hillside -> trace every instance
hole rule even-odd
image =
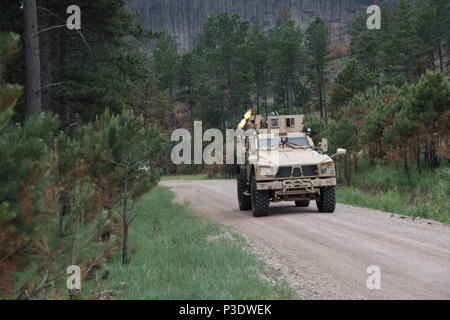
[[[346,30],[347,23],[353,18],[357,12],[365,9],[369,5],[374,3],[370,0],[242,0],[155,0],[151,1],[143,0],[126,0],[126,5],[131,9],[139,13],[139,19],[143,25],[154,30],[160,30],[167,27],[170,33],[174,36],[180,50],[184,51],[192,46],[201,29],[202,24],[208,16],[217,14],[221,12],[238,13],[243,19],[252,22],[260,21],[267,28],[272,27],[275,22],[278,10],[283,7],[290,7],[297,23],[304,28],[318,15],[328,24],[331,31],[331,38],[333,42],[339,42],[348,41]]]

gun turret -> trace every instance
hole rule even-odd
[[[239,129],[245,129],[243,128],[259,130],[261,129],[278,130],[282,134],[293,132],[301,132],[304,127],[304,115],[296,115],[280,116],[274,113],[271,114],[266,121],[265,118],[260,115],[252,115],[252,111],[250,108],[246,113],[244,117],[241,121],[238,126]]]

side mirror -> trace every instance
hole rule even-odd
[[[311,128],[307,128],[306,130],[306,134],[309,135],[313,134],[312,133],[312,129]]]
[[[327,138],[323,138],[321,142],[321,148],[322,152],[326,153],[327,151],[328,153],[328,140]]]
[[[333,155],[332,158],[338,156],[345,155],[347,152],[347,150],[342,148],[338,148],[336,152],[337,153]]]

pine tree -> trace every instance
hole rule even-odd
[[[180,60],[180,65],[177,76],[179,92],[178,93],[177,98],[182,101],[186,101],[189,109],[189,123],[193,126],[194,115],[195,111],[195,107],[198,103],[200,99],[199,91],[200,87],[201,79],[201,72],[198,71],[201,70],[201,65],[200,61],[199,56],[192,51],[189,51],[182,56]]]
[[[0,227],[2,231],[0,237],[0,292],[8,294],[12,283],[11,275],[22,265],[20,255],[27,250],[28,245],[35,234],[37,226],[47,219],[42,218],[49,213],[43,204],[45,200],[44,188],[47,183],[48,174],[53,162],[53,157],[46,143],[50,139],[52,132],[58,125],[58,120],[51,115],[32,116],[22,125],[11,123],[14,106],[22,94],[22,86],[6,84],[3,79],[4,75],[5,63],[17,52],[19,39],[17,34],[0,34],[0,181]]]
[[[331,52],[328,47],[330,42],[328,29],[324,22],[321,18],[317,17],[309,26],[306,32],[306,43],[312,62],[312,67],[315,72],[315,78],[318,92],[319,102],[319,107],[322,118],[324,118],[326,124],[328,121],[328,113],[326,103],[326,80],[325,73],[327,60],[326,58]]]
[[[128,237],[129,227],[138,212],[133,211],[134,201],[155,186],[159,179],[159,171],[156,167],[162,148],[162,140],[155,127],[145,128],[143,117],[137,117],[129,110],[117,115],[112,114],[107,110],[92,124],[88,125],[83,129],[82,138],[76,147],[78,152],[86,162],[91,176],[96,178],[100,181],[104,176],[109,177],[108,182],[109,193],[114,196],[116,208],[122,219],[123,238],[122,245],[122,263],[126,264],[129,260],[128,245]]]
[[[201,67],[197,70],[201,76],[202,81],[198,85],[200,114],[203,119],[207,119],[212,126],[221,127],[234,126],[238,115],[244,112],[250,103],[251,87],[251,70],[246,56],[247,52],[247,41],[249,34],[249,23],[240,19],[239,15],[235,14],[222,13],[217,16],[208,18],[205,22],[194,51]]]
[[[159,33],[158,40],[152,52],[152,60],[157,81],[157,88],[168,96],[168,100],[172,109],[172,119],[171,124],[173,127],[177,127],[174,103],[175,99],[176,81],[176,77],[178,76],[179,62],[179,57],[177,51],[176,45],[168,31],[165,29]]]
[[[398,92],[397,88],[391,86],[383,89],[381,95],[378,97],[374,98],[375,102],[372,108],[368,112],[364,120],[364,130],[361,135],[362,141],[367,147],[368,155],[372,162],[384,160],[386,153],[386,149],[383,144],[382,137],[383,139],[383,132],[387,119],[391,117],[390,103],[394,99]]]
[[[92,120],[107,107],[117,111],[127,108],[137,109],[155,104],[155,100],[160,100],[160,95],[156,92],[149,94],[149,88],[154,86],[155,81],[150,59],[143,50],[144,43],[154,36],[152,32],[145,30],[138,22],[135,15],[125,8],[123,0],[78,1],[77,5],[81,7],[81,30],[69,30],[66,26],[67,8],[74,3],[69,1],[53,0],[39,0],[36,10],[39,24],[39,36],[49,41],[41,40],[40,47],[44,49],[39,60],[42,72],[41,77],[42,98],[29,101],[42,101],[42,108],[60,115],[67,133],[81,121]],[[5,12],[1,12],[1,30],[12,29],[23,35],[24,13],[17,1],[6,0]],[[8,68],[8,76],[12,76],[21,84],[25,84],[26,78],[21,66],[24,62],[16,61],[14,67]],[[20,106],[16,117],[23,119],[24,108]]]
[[[376,29],[371,30],[366,27],[367,16],[365,13],[361,13],[356,16],[355,19],[350,22],[349,32],[351,38],[350,55],[362,64],[376,77],[380,76],[381,69],[380,69],[382,61],[380,61],[381,48],[385,25],[384,15],[388,13],[391,9],[390,5],[383,3],[382,11],[383,15],[383,22],[381,31]]]
[[[348,62],[346,66],[338,75],[331,94],[331,107],[334,112],[338,112],[342,108],[346,106],[355,95],[364,93],[368,87],[372,84],[373,79],[369,71],[356,60],[354,58]]]
[[[267,99],[268,91],[267,93],[269,70],[269,51],[270,47],[269,43],[269,39],[266,33],[265,33],[261,24],[257,23],[251,26],[250,34],[247,52],[247,59],[251,66],[253,78],[254,89],[256,97],[256,108],[255,112],[258,114],[262,114],[262,106],[265,105],[265,114],[268,115],[267,104]]]
[[[158,87],[160,91],[168,90],[171,97],[174,97],[174,92],[176,80],[178,65],[179,56],[178,55],[176,45],[174,41],[168,31],[165,29],[159,33],[157,42],[154,49],[152,50],[153,58],[153,62],[157,79],[158,79]]]
[[[351,184],[351,177],[352,175],[350,158],[351,160],[351,154],[356,151],[356,146],[358,134],[357,133],[357,129],[355,123],[350,119],[345,117],[341,119],[332,123],[327,131],[327,136],[333,137],[330,142],[332,149],[336,150],[337,146],[347,148],[347,152],[343,161],[344,177],[347,184]]]
[[[288,9],[280,11],[276,26],[270,32],[269,39],[270,49],[270,77],[275,98],[277,104],[281,104],[283,111],[287,114],[292,114],[294,110],[294,105],[299,106],[297,88],[301,87],[301,78],[305,71],[304,64],[306,58],[306,54],[302,47],[304,36],[303,32],[296,24],[289,13]]]
[[[443,74],[444,70],[445,61],[444,50],[446,38],[449,33],[450,17],[450,8],[447,1],[443,0],[419,0],[414,5],[412,10],[415,17],[415,22],[417,33],[421,40],[428,46],[429,52],[429,65],[430,69],[434,69],[436,64],[435,61],[438,61],[439,69]]]
[[[10,85],[3,82],[4,72],[7,60],[11,58],[18,49],[19,36],[17,34],[10,33],[6,34],[0,34],[0,138],[1,140],[8,126],[9,121],[12,115],[12,109],[19,98],[22,94],[22,88],[17,85]],[[22,240],[16,234],[17,229],[13,222],[17,214],[9,210],[9,203],[0,197],[0,260],[5,262],[0,264],[0,295],[8,292],[11,285],[11,275],[14,270],[14,262],[10,262],[10,266],[8,266],[8,256],[12,255]],[[0,166],[5,166],[4,161],[0,155]]]
[[[384,74],[386,83],[400,86],[406,82],[414,82],[426,71],[428,62],[427,53],[430,49],[422,39],[418,35],[418,26],[416,16],[414,15],[413,4],[405,0],[400,0],[398,6],[394,7],[386,4],[383,8],[383,19],[384,23],[383,38],[380,54],[380,62],[382,62],[382,70]]]

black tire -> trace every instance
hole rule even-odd
[[[245,192],[248,192],[247,179],[247,175],[246,170],[240,170],[237,179],[237,193],[239,205],[239,209],[242,211],[246,211],[251,209],[252,207],[251,200],[251,196],[249,195],[245,195]]]
[[[268,216],[269,212],[269,192],[266,190],[257,190],[256,187],[256,180],[254,176],[252,176],[251,179],[251,200],[252,204],[253,214],[256,217],[263,217]]]
[[[304,200],[300,201],[295,201],[296,208],[297,207],[309,207],[310,203],[310,201],[308,200]]]
[[[335,211],[336,203],[336,188],[335,186],[331,186],[329,187],[322,187],[320,191],[320,195],[318,200],[316,200],[318,210],[322,213],[332,213]]]

